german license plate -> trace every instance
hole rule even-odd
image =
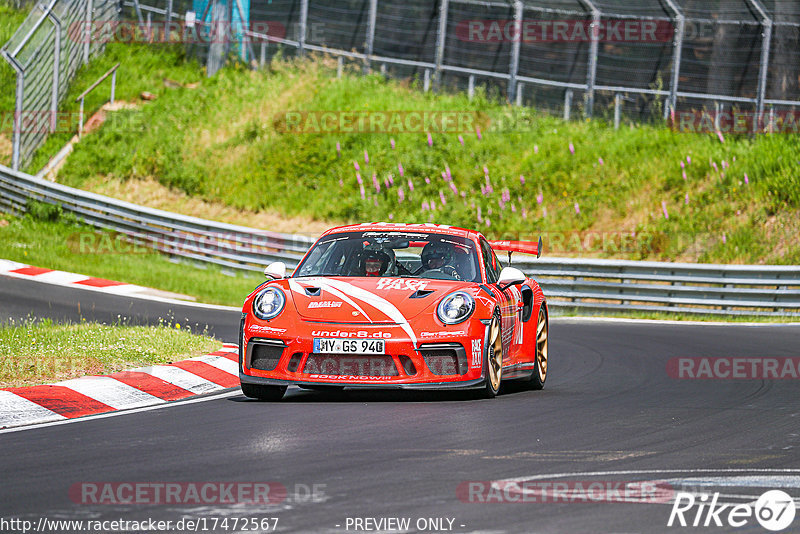
[[[339,354],[364,354],[381,355],[385,354],[385,340],[360,339],[326,338],[314,338],[314,343],[313,352],[324,354],[330,353]]]

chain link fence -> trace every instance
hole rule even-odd
[[[635,121],[671,119],[693,129],[703,117],[712,116],[714,130],[722,129],[720,117],[737,113],[747,118],[747,133],[772,131],[777,121],[794,120],[800,100],[800,0],[580,0],[380,0],[50,0],[48,5],[39,4],[2,53],[17,72],[17,110],[54,110],[77,66],[102,48],[104,41],[64,39],[63,33],[77,20],[112,21],[122,18],[149,29],[144,35],[165,35],[172,41],[191,35],[185,42],[212,75],[233,56],[255,67],[266,65],[275,55],[331,54],[366,71],[378,70],[388,76],[417,80],[426,91],[441,88],[467,91],[471,95],[482,88],[490,95],[565,116],[605,117],[619,125],[623,115]],[[14,169],[28,160],[47,132],[25,133],[15,129]]]
[[[56,128],[58,106],[66,95],[71,81],[80,66],[89,62],[90,58],[103,51],[104,45],[81,33],[89,30],[84,21],[101,20],[114,20],[119,14],[119,4],[113,0],[49,0],[35,5],[26,19],[0,51],[0,55],[9,63],[16,73],[16,97],[13,117],[12,168],[17,169],[29,162],[35,151]]]
[[[366,71],[378,64],[381,71],[397,78],[417,78],[425,89],[441,86],[473,92],[481,86],[490,94],[559,114],[615,117],[618,124],[622,114],[638,121],[669,118],[681,110],[711,110],[715,118],[725,111],[744,113],[753,120],[749,131],[766,131],[776,110],[795,111],[800,102],[800,2],[793,0],[535,0],[514,1],[450,0],[253,0],[240,10],[241,0],[125,0],[130,9],[155,14],[169,12],[173,20],[204,10],[201,21],[220,22],[207,16],[209,12],[230,13],[240,13],[248,46],[196,47],[210,65],[210,73],[231,52],[254,64],[263,64],[279,51],[284,55],[324,52],[359,63]]]

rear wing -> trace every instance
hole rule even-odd
[[[542,239],[540,236],[538,242],[522,241],[490,241],[489,243],[495,251],[508,251],[509,255],[514,252],[536,255],[537,259],[541,256],[542,248]]]

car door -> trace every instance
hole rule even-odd
[[[508,362],[512,353],[511,346],[514,336],[514,329],[516,321],[518,295],[515,295],[515,287],[509,288],[502,292],[497,285],[502,267],[494,252],[488,242],[483,238],[481,238],[481,251],[486,271],[487,281],[492,287],[494,293],[499,295],[498,303],[501,313],[501,334],[504,358],[504,362]]]

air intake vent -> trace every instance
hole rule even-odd
[[[467,364],[466,352],[462,345],[455,343],[438,343],[421,345],[420,350],[426,365],[432,374],[439,376],[447,376],[462,375],[466,373],[468,369]]]
[[[409,298],[414,299],[419,298],[423,298],[428,296],[434,292],[433,290],[418,290],[411,294]]]
[[[251,340],[249,347],[251,352],[250,365],[251,368],[265,371],[273,371],[277,367],[286,345],[274,343],[266,344]]]
[[[303,289],[305,289],[305,293],[309,296],[320,296],[321,292],[321,288],[317,287],[307,287]]]

